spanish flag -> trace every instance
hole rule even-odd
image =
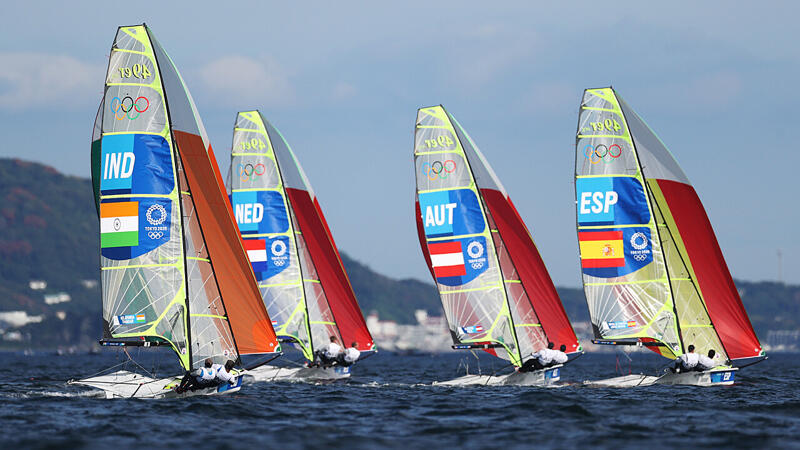
[[[590,232],[578,232],[582,268],[625,267],[623,236],[623,231],[592,231]]]

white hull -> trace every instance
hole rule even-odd
[[[591,387],[610,387],[627,388],[653,385],[658,379],[658,377],[639,374],[632,374],[623,376],[601,380],[584,381],[583,385]]]
[[[657,384],[674,385],[711,386],[725,386],[734,384],[735,379],[735,375],[739,368],[722,368],[699,372],[668,373],[660,377],[656,382]]]
[[[584,385],[591,387],[608,387],[627,388],[649,386],[657,384],[670,385],[713,386],[720,386],[733,385],[735,378],[735,374],[738,368],[722,368],[701,372],[667,373],[660,377],[645,375],[627,375],[603,380],[589,381],[585,381]]]
[[[171,377],[160,379],[155,379],[138,374],[123,370],[106,375],[92,377],[80,380],[73,380],[68,383],[92,387],[103,391],[106,398],[167,398],[186,397],[202,395],[221,395],[236,392],[241,389],[241,376],[237,381],[236,385],[225,384],[218,386],[177,394],[173,389],[181,382],[181,377]]]
[[[248,371],[245,377],[245,381],[252,382],[293,381],[316,381],[335,380],[349,378],[351,366],[336,366],[325,368],[318,367],[308,368],[304,367],[300,368],[288,368],[265,365]]]
[[[433,385],[446,386],[490,385],[541,386],[546,386],[554,384],[560,380],[560,373],[563,365],[559,364],[554,366],[543,369],[530,372],[520,372],[516,371],[510,374],[497,376],[485,375],[467,375],[451,380],[440,382],[434,382]]]

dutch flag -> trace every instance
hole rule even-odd
[[[254,272],[262,272],[267,271],[267,260],[266,241],[263,239],[245,239],[243,241],[245,250],[252,265]]]

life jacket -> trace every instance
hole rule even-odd
[[[198,381],[213,381],[216,375],[215,371],[211,368],[202,367],[198,370],[200,371],[198,376],[197,377]]]

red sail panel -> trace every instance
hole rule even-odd
[[[418,237],[423,255],[427,265],[431,273],[434,283],[436,283],[436,279],[427,245],[427,241],[424,230],[424,227],[421,214],[421,211],[418,199],[415,203],[415,213]]]
[[[563,344],[569,353],[578,351],[579,344],[556,290],[542,259],[524,223],[512,202],[499,191],[492,189],[481,189],[482,195],[516,269],[523,285],[544,330],[549,340],[554,343],[556,348]]]
[[[344,344],[348,345],[354,341],[358,342],[360,348],[373,349],[373,340],[369,332],[347,275],[327,224],[316,198],[312,199],[308,191],[287,187],[285,190],[295,214],[298,224],[315,267]]]
[[[733,281],[708,217],[692,185],[658,178],[657,182],[664,196],[686,250],[711,320],[730,359],[746,358],[759,356],[762,350]]]
[[[223,299],[229,322],[240,354],[255,354],[276,352],[278,347],[277,339],[266,311],[249,261],[246,256],[223,186],[217,165],[210,147],[206,149],[201,137],[194,134],[173,130],[178,149],[206,243],[208,255],[213,262],[220,293]]]

